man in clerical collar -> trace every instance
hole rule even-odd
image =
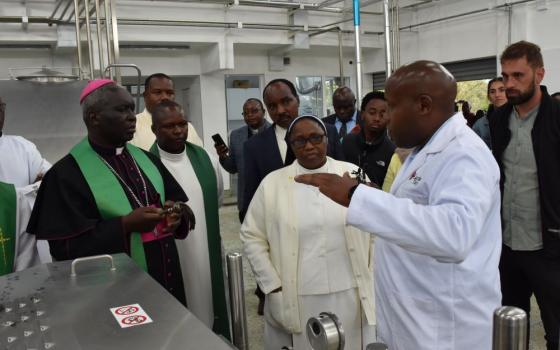
[[[222,263],[222,246],[219,225],[218,210],[223,193],[223,182],[218,160],[210,158],[203,148],[188,142],[188,122],[180,105],[173,101],[163,101],[152,110],[152,129],[156,137],[156,143],[151,147],[151,152],[158,156],[185,192],[188,192],[191,199],[191,207],[195,215],[199,220],[193,232],[184,240],[176,242],[185,286],[185,293],[189,309],[200,320],[216,333],[230,339]]]
[[[136,122],[133,99],[125,89],[110,80],[93,80],[82,91],[80,99],[88,135],[47,172],[41,185],[28,227],[28,232],[48,241],[53,259],[64,260],[101,254],[127,253],[141,267],[181,302],[186,305],[182,276],[174,238],[184,239],[194,227],[194,217],[185,202],[188,198],[173,177],[157,157],[127,143],[134,136]]]
[[[154,136],[151,129],[152,122],[151,118],[151,114],[156,106],[163,101],[175,101],[175,89],[173,79],[165,74],[161,73],[155,73],[146,78],[144,86],[145,89],[143,93],[145,108],[142,112],[137,115],[136,133],[130,143],[145,150],[149,150],[155,140]],[[203,143],[192,124],[188,122],[189,133],[189,137],[188,141],[202,147]]]
[[[265,109],[263,104],[259,99],[253,98],[248,98],[243,105],[243,116],[246,125],[232,131],[229,138],[229,147],[223,144],[214,144],[218,155],[220,163],[225,170],[231,174],[238,173],[237,184],[237,205],[239,213],[239,220],[242,221],[241,213],[243,208],[243,197],[245,185],[244,166],[244,145],[247,140],[254,136],[265,131],[271,125],[265,118]]]
[[[344,86],[335,90],[332,97],[333,106],[335,113],[322,119],[323,123],[334,125],[336,128],[341,141],[346,135],[359,130],[359,125],[361,121],[360,113],[356,108],[356,97],[350,88]]]

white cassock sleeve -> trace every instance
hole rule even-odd
[[[248,259],[254,274],[257,283],[263,292],[267,294],[281,286],[281,280],[271,260],[269,243],[266,231],[266,207],[263,182],[261,182],[251,202],[241,228],[241,239],[243,243],[244,253]]]
[[[465,259],[480,235],[482,228],[499,190],[497,183],[498,179],[486,170],[497,166],[488,160],[482,160],[472,153],[462,152],[451,155],[428,185],[429,191],[425,196],[429,200],[427,205],[415,203],[412,199],[395,197],[395,195],[362,185],[357,188],[352,198],[347,215],[347,223],[375,235],[412,252],[430,256],[441,262],[459,263]]]
[[[28,159],[28,166],[30,177],[30,183],[34,183],[38,175],[44,175],[48,169],[50,169],[51,165],[48,161],[43,158],[37,148],[34,144],[30,143],[30,145],[27,150],[29,156]]]
[[[16,250],[14,271],[20,271],[42,263],[53,262],[49,252],[48,242],[44,241],[36,241],[35,236],[26,232],[27,227],[40,183],[40,182],[16,189],[17,201],[16,235]]]

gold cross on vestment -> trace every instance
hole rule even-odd
[[[6,243],[7,242],[11,240],[11,238],[9,238],[5,237],[3,232],[1,228],[0,229],[0,245],[2,248],[2,255],[5,266],[9,265],[8,264],[7,260]]]

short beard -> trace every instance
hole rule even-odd
[[[520,105],[525,103],[529,101],[535,94],[536,89],[535,85],[531,85],[530,89],[526,92],[522,93],[518,96],[511,97],[507,94],[507,90],[506,92],[506,96],[509,103],[513,105]]]

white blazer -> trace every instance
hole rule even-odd
[[[257,283],[266,295],[282,286],[281,308],[282,315],[276,315],[275,320],[282,320],[282,325],[289,333],[299,333],[305,325],[300,324],[298,304],[298,290],[297,279],[298,275],[299,237],[297,229],[297,216],[295,212],[294,197],[296,166],[295,161],[293,164],[275,171],[266,176],[260,184],[251,202],[241,229],[241,237],[246,255],[254,272]],[[347,225],[345,231],[346,240],[352,267],[363,309],[369,324],[375,324],[375,313],[372,256],[372,236]],[[357,169],[356,165],[327,158],[329,169],[340,175]],[[345,215],[347,208],[340,206]]]
[[[500,283],[498,266],[501,252],[501,235],[499,169],[490,151],[480,138],[466,126],[461,113],[457,113],[442,125],[422,149],[414,150],[403,165],[394,182],[390,194],[363,186],[356,189],[347,214],[347,223],[376,235],[375,258],[375,270],[378,335],[393,350],[460,350],[486,350],[492,348],[492,313],[501,303]]]

